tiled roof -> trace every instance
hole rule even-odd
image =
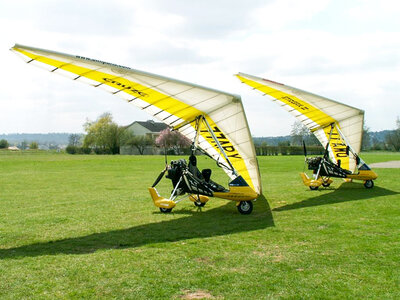
[[[150,121],[134,121],[129,127],[135,123],[137,123],[149,130],[149,131],[154,132],[159,132],[167,128],[168,127],[165,123]]]

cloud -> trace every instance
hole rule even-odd
[[[169,1],[157,0],[146,0],[146,5],[154,11],[160,11],[180,16],[182,21],[179,28],[175,31],[179,36],[191,39],[197,39],[210,40],[224,38],[235,32],[247,28],[252,24],[249,21],[252,11],[264,4],[273,1],[257,0],[252,0],[251,3],[239,0],[221,0],[217,1],[211,0],[196,1],[174,0]]]
[[[134,60],[151,67],[154,65],[163,66],[168,66],[172,67],[182,65],[186,65],[201,64],[213,61],[213,59],[209,57],[205,57],[198,54],[196,50],[189,47],[181,46],[176,46],[172,43],[167,41],[159,41],[158,43],[154,44],[150,47],[147,45],[132,45],[129,50]]]
[[[326,8],[330,0],[306,0],[302,1],[290,0],[280,0],[271,2],[264,6],[258,9],[253,11],[252,16],[254,19],[258,28],[263,31],[265,30],[274,31],[286,28],[301,21],[310,19],[311,18]]]
[[[294,119],[275,104],[240,84],[232,75],[240,71],[284,83],[365,109],[368,126],[373,130],[392,128],[400,107],[399,101],[400,71],[399,60],[400,46],[399,5],[394,1],[353,1],[324,1],[309,0],[300,2],[291,0],[246,2],[237,0],[210,1],[156,0],[82,1],[56,1],[44,0],[36,2],[23,0],[11,2],[0,2],[0,26],[3,30],[0,42],[0,62],[5,72],[1,74],[0,109],[6,117],[0,120],[0,132],[29,131],[81,131],[86,116],[93,119],[105,111],[112,112],[116,121],[126,125],[136,119],[149,119],[146,114],[107,94],[25,65],[8,50],[15,42],[98,59],[242,95],[251,128],[254,135],[279,135],[288,134]]]
[[[88,35],[113,36],[122,35],[128,33],[130,28],[130,12],[117,2],[105,1],[100,2],[92,0],[80,1],[70,1],[62,0],[56,1],[42,0],[33,4],[29,1],[22,1],[8,2],[5,6],[2,14],[2,18],[16,19],[17,18],[23,20],[29,19],[30,24],[41,31],[54,32],[63,34],[67,33],[73,35]]]
[[[400,21],[398,17],[400,12],[400,7],[398,1],[394,0],[384,0],[380,1],[368,0],[357,0],[353,6],[346,10],[345,15],[351,20],[364,27],[364,31],[366,29],[374,31],[395,31],[400,25]]]

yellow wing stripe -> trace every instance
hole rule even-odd
[[[138,98],[158,108],[187,122],[191,121],[199,115],[204,115],[230,160],[233,166],[251,187],[255,190],[254,186],[245,163],[236,149],[233,145],[210,117],[199,110],[171,96],[163,94],[152,88],[130,80],[103,72],[79,66],[43,56],[35,54],[19,48],[14,48],[14,50],[19,52],[28,57],[39,62],[64,70],[109,86],[125,92],[133,96],[133,98]],[[222,155],[221,151],[207,131],[201,131],[201,136],[211,144],[216,151]]]

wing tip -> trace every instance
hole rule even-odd
[[[17,50],[15,49],[18,48],[18,44],[16,42],[13,47],[12,45],[12,47],[8,50],[13,51]]]
[[[277,84],[283,86],[285,86],[285,84],[270,80],[265,78],[259,77],[252,75],[240,72],[236,74],[235,75],[235,76],[240,77],[247,77],[251,79],[256,79],[257,81],[257,79],[265,81],[270,83]]]
[[[275,81],[273,81],[268,79],[262,78],[262,80],[275,84],[282,85],[280,86],[284,86],[286,85]]]

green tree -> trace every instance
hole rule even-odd
[[[1,140],[0,141],[0,149],[3,149],[8,148],[9,144],[7,140],[3,139]]]
[[[65,150],[68,154],[76,154],[78,150],[78,147],[77,146],[69,145],[68,145]]]
[[[33,141],[29,144],[29,148],[32,149],[38,149],[38,143],[34,141]]]
[[[282,141],[278,142],[278,146],[281,147],[289,147],[290,145],[290,141],[286,140],[284,141]]]
[[[104,113],[96,121],[92,121],[88,120],[84,125],[84,128],[87,134],[84,139],[83,146],[85,148],[93,148],[94,151],[99,154],[118,154],[120,145],[120,136],[124,129],[120,127],[112,120],[112,115],[109,113]]]

